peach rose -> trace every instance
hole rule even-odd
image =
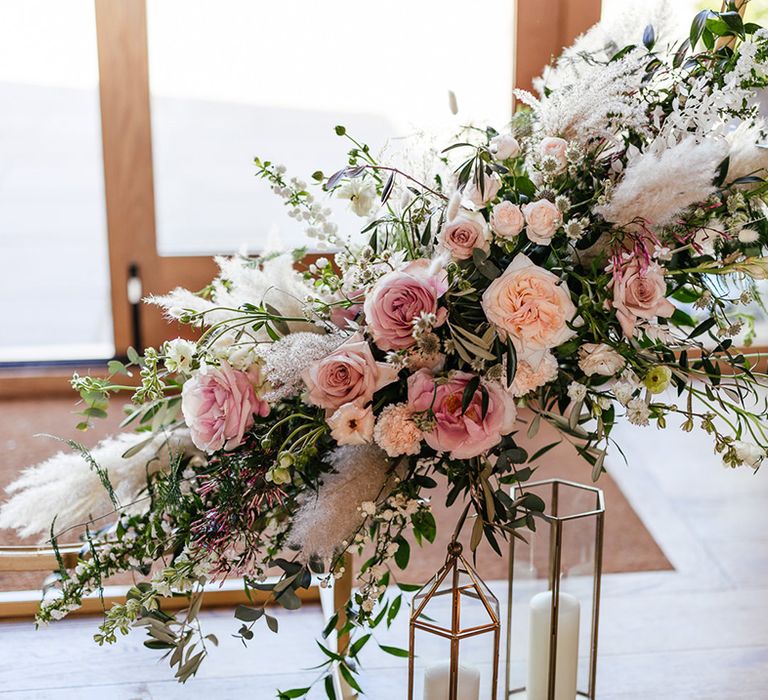
[[[562,213],[553,203],[546,199],[542,199],[523,205],[522,209],[527,225],[527,236],[531,241],[540,245],[548,245],[562,223]]]
[[[634,334],[637,318],[651,320],[657,317],[669,317],[675,312],[675,307],[666,297],[666,284],[662,268],[656,263],[650,264],[643,270],[639,260],[633,257],[620,270],[614,271],[613,286],[613,305],[625,336],[631,338]]]
[[[360,400],[368,402],[373,398],[373,394],[384,386],[396,380],[398,372],[392,365],[374,360],[370,347],[360,334],[356,334],[326,357],[314,363],[301,375],[308,389],[308,402],[329,410],[337,409],[345,404]]]
[[[487,252],[490,248],[488,227],[483,215],[478,212],[461,211],[455,218],[447,222],[440,233],[438,238],[443,247],[450,251],[454,259],[463,260],[471,258],[474,249],[479,248]]]
[[[544,137],[539,145],[539,151],[542,157],[549,157],[554,159],[558,165],[557,174],[562,173],[567,167],[567,160],[566,151],[568,144],[566,140],[558,137]]]
[[[490,176],[486,175],[483,179],[483,185],[482,189],[475,183],[474,178],[465,188],[464,193],[464,197],[468,199],[478,207],[481,207],[494,199],[501,188],[501,180],[495,173]]]
[[[514,238],[521,232],[525,224],[525,220],[520,207],[508,201],[502,201],[494,206],[490,218],[490,224],[493,231],[499,236],[505,238]]]
[[[567,325],[577,314],[566,285],[561,283],[557,276],[546,270],[533,264],[525,254],[518,254],[500,277],[496,278],[484,292],[481,303],[486,316],[502,338],[510,337],[518,353],[519,360],[528,362],[532,369],[537,369],[547,350],[560,345],[575,334]]]

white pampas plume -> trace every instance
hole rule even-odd
[[[366,517],[361,508],[363,503],[380,501],[388,495],[394,485],[394,474],[386,454],[377,447],[369,445],[348,445],[339,447],[330,453],[329,460],[337,472],[325,476],[323,482],[316,493],[308,494],[294,517],[288,546],[299,550],[301,558],[306,561],[316,554],[327,561],[344,547],[343,542],[349,544]]]
[[[262,260],[253,260],[240,256],[214,258],[221,271],[212,284],[211,299],[203,299],[182,288],[178,288],[163,296],[152,296],[146,299],[147,302],[161,307],[171,319],[179,319],[187,309],[199,313],[205,311],[207,325],[241,316],[237,310],[244,304],[270,304],[282,315],[287,317],[304,318],[307,296],[317,297],[319,293],[294,269],[292,257],[286,253]],[[318,326],[307,321],[292,321],[287,324],[291,331],[319,331]],[[269,341],[269,336],[264,328],[253,336],[259,341]]]
[[[744,122],[735,129],[727,134],[726,138],[730,146],[727,182],[732,182],[739,178],[752,175],[765,178],[768,167],[768,140],[765,136],[766,124],[762,119],[755,123]]]
[[[724,139],[714,138],[697,143],[695,138],[689,137],[659,153],[645,152],[635,157],[626,168],[623,179],[617,184],[610,201],[606,204],[595,207],[595,212],[602,215],[609,222],[625,225],[639,218],[651,225],[660,226],[670,222],[675,215],[692,205],[705,201],[717,189],[713,183],[717,170],[727,153],[727,145]]]
[[[21,537],[36,535],[48,535],[54,516],[57,530],[62,530],[111,512],[115,509],[99,476],[78,452],[61,452],[40,464],[27,469],[5,490],[13,496],[0,507],[0,528],[15,529]],[[109,478],[118,503],[125,506],[135,500],[146,485],[148,474],[168,470],[171,454],[199,454],[191,442],[188,431],[179,431],[166,434],[158,434],[134,454],[128,457],[121,456],[132,448],[147,440],[147,435],[128,433],[105,439],[90,451],[90,455]],[[148,500],[130,507],[130,512],[142,511],[148,504]]]

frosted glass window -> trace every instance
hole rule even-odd
[[[291,173],[306,177],[319,168],[328,174],[343,166],[347,144],[332,132],[337,123],[370,144],[374,152],[420,130],[446,130],[476,118],[502,125],[509,119],[512,87],[513,1],[495,0],[475,4],[450,0],[392,1],[383,5],[349,0],[331,0],[320,3],[287,3],[223,0],[213,5],[202,0],[148,0],[149,49],[158,245],[162,254],[205,253],[237,250],[243,244],[255,249],[279,243],[286,246],[303,244],[300,226],[286,217],[281,202],[254,175],[253,156],[284,163]],[[357,230],[360,220],[342,211],[335,219],[343,229]],[[452,118],[448,108],[449,89],[457,95],[460,113]]]
[[[93,0],[28,0],[24,2],[1,0],[0,5],[0,243],[0,362],[101,358],[114,353],[110,299],[98,91],[98,71]]]

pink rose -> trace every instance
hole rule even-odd
[[[502,338],[509,336],[516,348],[520,361],[525,360],[535,370],[548,350],[561,344],[573,336],[574,332],[567,325],[577,314],[566,285],[561,283],[558,277],[546,270],[533,264],[525,254],[518,254],[500,277],[496,278],[484,292],[481,303],[486,316],[496,328]]]
[[[376,344],[381,350],[397,350],[407,348],[414,344],[412,321],[422,314],[435,314],[436,320],[435,326],[440,326],[445,320],[448,310],[438,307],[438,300],[447,290],[447,275],[442,269],[432,270],[432,262],[423,258],[409,263],[405,268],[388,273],[378,280],[364,302],[366,322]]]
[[[539,145],[539,151],[542,157],[549,157],[554,159],[558,165],[557,174],[561,173],[567,168],[567,159],[566,152],[568,144],[566,140],[558,137],[544,137]]]
[[[494,155],[495,159],[501,161],[517,157],[521,150],[520,145],[516,138],[510,134],[499,134],[491,139],[489,145],[490,152]]]
[[[531,241],[540,245],[548,245],[562,222],[562,213],[553,203],[546,199],[542,199],[523,205],[522,209],[527,225],[527,236]]]
[[[397,379],[398,370],[390,364],[375,361],[369,345],[360,334],[356,334],[334,351],[322,359],[314,363],[301,374],[308,390],[307,400],[312,404],[331,410],[360,399],[365,403],[371,401],[375,392]]]
[[[408,407],[415,412],[427,412],[434,417],[434,428],[424,432],[424,439],[430,447],[441,452],[450,452],[451,459],[468,459],[481,454],[498,444],[502,437],[513,430],[516,416],[513,397],[496,382],[487,382],[483,384],[488,394],[488,405],[486,415],[482,416],[482,391],[478,388],[465,412],[462,412],[463,391],[474,375],[464,372],[453,372],[446,381],[436,382],[431,372],[423,368],[408,378]]]
[[[525,220],[520,207],[506,200],[499,203],[494,206],[490,217],[490,224],[493,231],[499,236],[505,238],[514,238],[521,232],[525,224]]]
[[[438,238],[443,247],[450,251],[454,259],[463,260],[471,258],[475,248],[479,248],[487,252],[490,248],[489,241],[489,230],[483,215],[477,212],[462,211],[459,215],[445,224]]]
[[[485,175],[482,181],[482,188],[473,180],[465,187],[463,195],[478,207],[481,207],[494,199],[501,188],[502,183],[498,175],[494,173],[491,176]]]
[[[249,375],[245,372],[234,369],[225,362],[218,367],[206,367],[183,384],[181,410],[190,430],[193,443],[200,449],[207,452],[214,452],[222,449],[232,450],[242,443],[245,432],[254,424],[254,413],[265,417],[269,412],[269,404],[257,398]]]
[[[331,309],[330,316],[331,323],[344,330],[349,329],[349,321],[354,321],[362,310],[363,306],[364,294],[362,290],[357,290],[349,294],[348,300],[354,303],[347,307],[339,306],[335,306]]]
[[[666,298],[666,284],[662,268],[656,263],[650,264],[643,270],[637,258],[632,258],[619,270],[614,272],[613,287],[613,305],[625,336],[631,338],[634,334],[637,317],[650,320],[656,317],[669,317],[675,312],[675,306]]]

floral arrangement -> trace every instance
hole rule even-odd
[[[391,624],[403,600],[384,593],[397,580],[409,557],[408,531],[420,542],[436,537],[428,495],[439,480],[448,484],[448,503],[462,499],[473,514],[472,548],[484,541],[501,554],[500,540],[522,535],[544,505],[533,493],[510,498],[509,485],[524,484],[552,444],[530,456],[524,447],[546,421],[575,447],[598,479],[618,420],[664,429],[676,415],[686,431],[702,426],[727,465],[758,468],[768,449],[760,358],[736,347],[733,340],[750,329],[750,307],[759,302],[757,282],[768,277],[767,169],[766,127],[754,97],[768,82],[768,33],[730,10],[697,14],[688,39],[675,44],[658,23],[637,36],[600,24],[578,40],[541,78],[538,97],[518,90],[521,107],[505,130],[467,127],[448,148],[434,154],[424,176],[381,163],[340,126],[336,134],[351,141],[348,164],[333,175],[313,174],[314,189],[271,162],[256,159],[257,170],[328,257],[280,254],[218,259],[221,274],[200,293],[180,289],[149,301],[198,334],[111,363],[108,378],[74,376],[72,383],[85,404],[82,427],[105,415],[110,397],[132,391],[124,425],[136,428],[89,451],[80,446],[24,473],[0,515],[0,525],[49,534],[55,547],[59,531],[87,522],[83,554],[74,571],[61,566],[47,587],[37,622],[61,619],[116,571],[136,571],[146,579],[131,588],[126,602],[108,609],[95,641],[110,644],[136,626],[146,629],[149,647],[166,650],[181,682],[196,672],[212,642],[196,621],[205,583],[241,576],[247,591],[268,591],[268,602],[298,608],[298,591],[318,579],[325,586],[343,571],[345,552],[365,552],[341,632],[351,633],[350,644],[336,652],[321,644],[328,660],[319,678],[333,694],[329,676],[334,663],[354,688],[357,658],[377,624]],[[363,220],[364,244],[344,239],[331,220],[326,198],[343,198]],[[276,632],[276,621],[265,606],[238,606],[239,638],[247,642],[259,620]],[[163,596],[187,594],[190,608],[178,616],[163,610]],[[303,697],[307,688],[282,692],[281,698]]]

